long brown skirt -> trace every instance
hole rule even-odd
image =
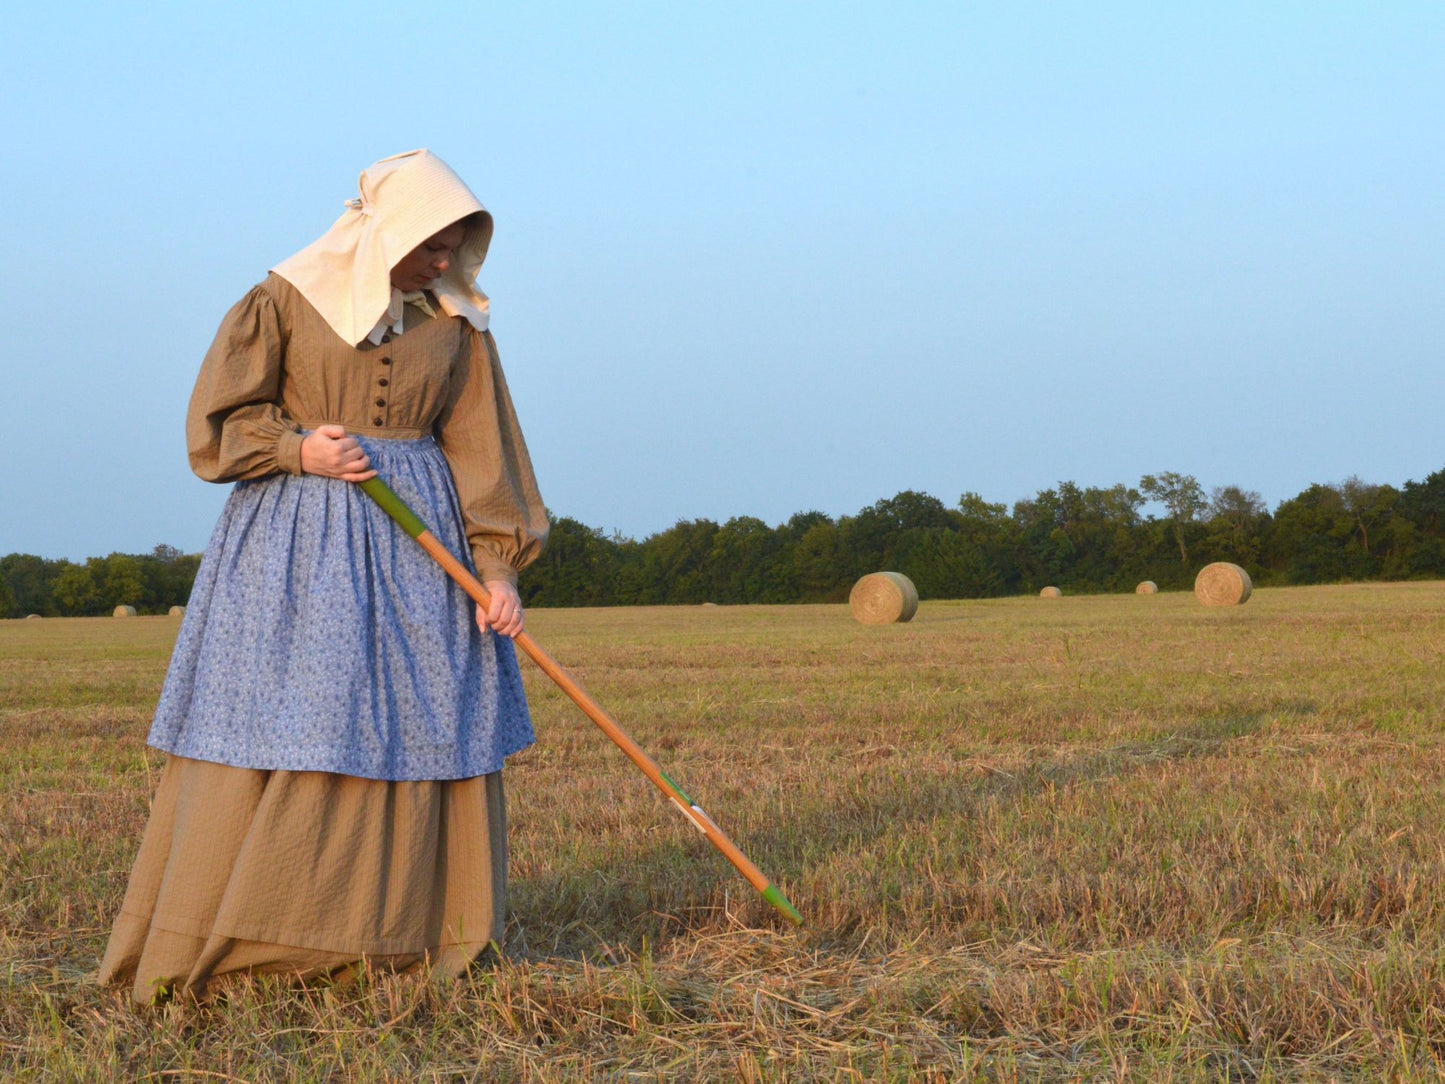
[[[166,995],[205,996],[211,980],[225,974],[282,972],[305,976],[339,973],[363,960],[397,970],[427,964],[439,977],[459,974],[491,945],[500,946],[503,929],[507,857],[505,811],[501,772],[455,781],[391,782],[325,773],[247,769],[171,756],[162,775],[125,897],[97,976],[102,983],[130,983],[134,999],[145,1004]]]

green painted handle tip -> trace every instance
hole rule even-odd
[[[357,484],[410,536],[415,539],[428,530],[426,525],[379,476]]]
[[[803,926],[804,920],[800,914],[774,885],[769,884],[762,894],[765,900],[796,925]]]

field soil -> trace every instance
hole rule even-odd
[[[1244,607],[1204,608],[1186,593],[923,603],[910,624],[862,627],[841,606],[687,607],[532,611],[529,629],[775,881],[808,920],[801,931],[786,925],[571,703],[523,661],[539,742],[508,763],[512,850],[510,918],[504,957],[449,985],[412,973],[302,986],[278,977],[235,980],[211,1003],[139,1007],[90,981],[125,886],[162,758],[143,744],[179,621],[175,618],[0,620],[0,1079],[32,1080],[445,1081],[694,1080],[1431,1080],[1445,1075],[1445,583],[1258,589]]]

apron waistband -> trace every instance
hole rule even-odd
[[[300,421],[296,423],[304,430],[313,431],[321,425],[332,424],[341,425],[348,435],[356,435],[387,439],[416,439],[432,435],[430,429],[417,427],[384,427],[355,425],[338,422],[316,421],[318,422]]]

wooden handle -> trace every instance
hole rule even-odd
[[[801,926],[803,918],[785,897],[722,831],[713,821],[591,697],[576,680],[527,633],[523,631],[513,638],[514,642],[574,702],[683,813],[688,819],[767,901],[792,922]],[[446,548],[384,483],[379,483],[402,514],[410,516],[412,523],[404,522],[388,503],[378,500],[390,515],[400,523],[466,593],[484,609],[489,607],[491,596],[481,582]],[[380,481],[374,478],[362,486],[367,487]],[[421,528],[414,533],[410,528],[413,524]]]

